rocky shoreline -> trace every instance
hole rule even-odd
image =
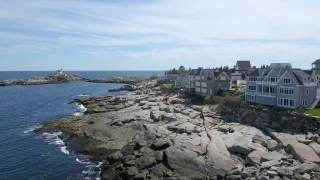
[[[142,82],[143,80],[142,78],[132,77],[114,77],[110,78],[106,78],[96,79],[90,80],[92,79],[86,79],[87,82],[98,83],[114,83],[123,84],[134,85],[134,84]]]
[[[94,160],[103,162],[101,174],[102,179],[228,179],[232,180],[243,179],[256,179],[260,180],[275,179],[318,179],[320,175],[320,140],[319,131],[320,123],[318,119],[293,112],[264,109],[259,109],[246,105],[232,104],[227,102],[209,105],[192,105],[189,100],[174,93],[169,94],[165,93],[156,81],[144,81],[135,84],[136,88],[125,96],[87,97],[76,99],[74,102],[83,104],[87,109],[86,113],[79,117],[66,117],[62,119],[46,123],[38,132],[50,132],[63,131],[62,138],[70,148],[79,153],[88,155]]]

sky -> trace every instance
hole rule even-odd
[[[53,70],[61,68],[68,70],[163,70],[182,65],[193,68],[200,67],[217,67],[226,65],[233,66],[237,60],[249,60],[256,66],[273,62],[291,62],[295,68],[310,69],[313,61],[320,58],[320,1],[315,0],[183,0],[51,0],[0,0],[0,70]]]

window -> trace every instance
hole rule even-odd
[[[258,85],[258,92],[262,92],[262,88],[263,90],[262,86],[263,85]]]
[[[263,86],[263,92],[268,93],[270,92],[270,88],[265,86],[264,88]]]
[[[196,86],[200,86],[200,82],[196,82],[195,84]]]
[[[255,96],[247,95],[246,98],[246,100],[250,102],[254,102]]]
[[[200,93],[200,88],[196,88],[196,92],[199,93]]]
[[[276,78],[270,78],[271,83],[272,82],[276,82],[277,81]]]
[[[201,89],[201,93],[207,93],[207,89],[203,88]]]
[[[249,81],[257,81],[257,78],[255,77],[249,77]]]
[[[251,91],[255,91],[256,90],[256,86],[249,86],[249,90]]]
[[[203,87],[207,87],[207,83],[205,82],[201,82],[201,86]]]
[[[286,84],[290,84],[291,83],[291,79],[289,78],[284,78],[284,83]]]
[[[270,87],[270,93],[275,94],[276,92],[276,88],[274,87]]]
[[[295,100],[293,99],[279,98],[278,99],[278,104],[279,106],[290,107],[295,107]]]
[[[281,87],[280,86],[279,93],[282,94],[289,95],[293,95],[294,93],[294,92],[293,88]]]
[[[306,89],[306,95],[309,95],[309,89]]]
[[[290,104],[288,104],[292,107],[296,106],[295,105],[295,104],[294,100],[290,100]]]

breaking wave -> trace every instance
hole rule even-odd
[[[29,128],[22,132],[25,134],[31,133],[32,132],[36,130],[37,129],[39,129],[43,126],[41,125],[37,125],[33,126]]]

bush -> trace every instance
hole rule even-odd
[[[219,89],[216,94],[216,96],[224,96],[225,95],[223,90],[221,89]]]

